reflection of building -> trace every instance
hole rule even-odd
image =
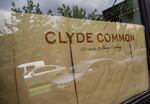
[[[138,0],[125,0],[125,1],[118,4],[114,6],[103,11],[103,15],[105,20],[108,21],[114,21],[121,22],[130,23],[141,24],[141,18],[139,9]]]
[[[124,1],[114,6],[103,11],[103,14],[104,20],[109,21],[120,22],[136,24],[140,24],[144,25],[145,29],[146,36],[144,37],[146,37],[146,41],[148,53],[148,57],[150,57],[150,11],[149,13],[150,7],[150,0],[124,0]],[[149,61],[149,67],[150,65],[150,59],[148,59]]]
[[[136,24],[140,24],[144,25],[145,29],[145,34],[147,49],[148,62],[149,76],[150,74],[150,11],[149,13],[150,7],[150,0],[124,0],[124,2],[122,2],[114,6],[103,11],[103,16],[106,21],[122,22]],[[150,90],[149,90],[144,93],[132,98],[125,103],[126,104],[150,104]],[[150,80],[150,75],[149,78]]]

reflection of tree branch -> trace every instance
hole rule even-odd
[[[99,21],[103,20],[103,16],[101,14],[97,13],[98,11],[96,9],[88,15],[88,19],[93,20],[99,20]]]
[[[114,6],[116,4],[117,0],[115,0],[112,6]]]
[[[27,0],[27,5],[25,5],[21,8],[17,8],[15,3],[13,1],[11,5],[13,6],[12,7],[11,9],[13,12],[22,13],[26,13],[39,14],[43,14],[42,10],[40,8],[40,4],[38,3],[36,4],[32,1],[34,0]],[[47,13],[48,15],[52,15],[52,11],[49,9]]]

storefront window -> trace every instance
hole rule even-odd
[[[60,0],[1,0],[0,3],[0,79],[0,104],[122,104],[130,102],[130,97],[135,103],[137,100],[137,95],[146,94],[149,87],[148,56],[146,41],[150,36],[145,37],[145,30],[143,23],[140,6],[137,0]]]

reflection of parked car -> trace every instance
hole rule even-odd
[[[25,63],[18,66],[18,68],[22,68],[23,70],[23,74],[24,74],[28,73],[29,69],[28,71],[29,67],[34,68],[39,68],[45,66],[45,65],[44,61],[34,61],[36,62]]]
[[[129,63],[137,61],[135,62],[140,62],[146,57],[144,56],[136,56],[132,58],[130,57],[125,58],[127,59],[122,60],[118,61],[120,60],[115,60],[108,58],[103,58],[91,60],[89,61],[81,62],[76,66],[74,66],[74,73],[70,72],[66,74],[55,79],[52,83],[54,86],[59,87],[64,87],[75,79],[76,80],[77,80],[83,76],[87,71],[90,71],[90,66],[95,63],[98,62],[100,64],[102,62],[106,61],[107,63],[110,62],[115,65],[119,66],[120,65],[125,65],[125,63]],[[71,68],[70,68],[71,70],[73,69]]]
[[[48,74],[52,75],[58,73],[62,73],[60,72],[64,71],[65,67],[58,66],[54,65],[49,65],[45,66],[33,69],[33,70],[26,74],[24,76],[25,80],[27,78],[37,77],[35,76],[40,76]]]
[[[74,66],[74,69],[75,73],[74,74],[71,72],[68,73],[55,79],[52,83],[54,86],[59,87],[63,87],[67,85],[67,84],[75,79],[77,80],[78,79],[89,70],[90,70],[90,66],[94,63],[101,60],[102,62],[102,60],[106,60],[109,61],[107,60],[113,61],[107,58],[103,58],[101,59],[97,59],[89,61],[82,62],[81,61],[78,65]],[[72,71],[73,69],[71,66],[70,70]]]
[[[19,65],[18,68],[22,68],[24,71],[23,75],[28,86],[30,88],[42,86],[48,84],[50,84],[51,81],[55,79],[55,78],[63,73],[64,73],[65,67],[63,67],[55,65],[45,65],[44,61],[37,61],[35,62],[27,63]]]
[[[57,77],[61,75],[65,72],[64,69],[65,71],[65,67],[63,67],[55,65],[49,65],[42,67],[33,69],[33,70],[28,73],[24,75],[25,80],[29,88],[33,88],[40,87],[47,85],[49,85],[51,81],[55,79]]]

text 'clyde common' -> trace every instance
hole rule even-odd
[[[135,41],[135,37],[134,34],[129,34],[113,33],[97,33],[83,32],[85,33],[79,32],[57,32],[49,31],[45,34],[45,38],[46,42],[50,43],[48,44],[63,43],[61,44],[69,43],[73,43],[73,42],[77,43],[81,43],[88,42],[86,43],[101,42],[130,42]]]

